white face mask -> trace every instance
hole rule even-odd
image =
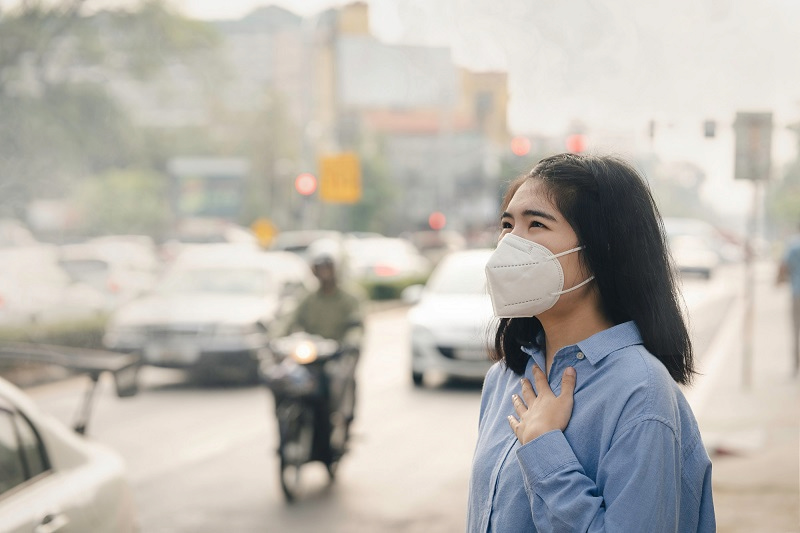
[[[554,255],[546,247],[510,233],[504,236],[491,256],[485,269],[489,292],[496,317],[502,318],[529,317],[538,315],[552,308],[558,300],[560,295],[577,289],[594,279],[594,275],[568,290],[563,290],[564,276],[558,257],[581,250],[583,245]]]

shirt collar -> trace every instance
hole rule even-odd
[[[639,329],[633,321],[628,321],[597,333],[575,344],[591,364],[595,365],[611,353],[626,347],[643,343]],[[534,357],[542,351],[533,346],[523,346],[521,350]],[[539,345],[544,341],[542,332],[537,340]]]
[[[584,340],[577,343],[577,345],[591,363],[595,365],[609,354],[626,347],[639,344],[643,344],[643,340],[636,324],[632,321],[628,321],[597,333]]]

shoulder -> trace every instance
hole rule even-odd
[[[612,366],[609,370],[612,376],[614,394],[622,401],[618,430],[623,431],[628,427],[646,420],[660,421],[670,427],[673,431],[677,431],[681,417],[680,398],[681,393],[665,366],[642,345],[633,345],[622,349],[610,355],[608,363]]]
[[[504,394],[510,381],[515,381],[520,378],[511,370],[507,366],[504,361],[497,361],[488,370],[483,382],[482,395],[486,396],[490,396],[497,393]]]
[[[367,299],[367,293],[360,285],[350,283],[339,286],[341,297],[353,303],[359,304],[363,302]]]

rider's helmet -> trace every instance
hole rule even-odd
[[[311,267],[327,265],[333,268],[334,272],[338,272],[342,259],[341,244],[332,239],[323,238],[315,241],[307,248],[307,256]]]

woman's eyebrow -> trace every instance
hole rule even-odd
[[[552,215],[543,211],[530,209],[527,209],[522,212],[522,216],[535,217],[540,217],[555,222],[557,222],[556,218]],[[500,218],[502,219],[507,218],[514,218],[508,211],[503,212]]]

